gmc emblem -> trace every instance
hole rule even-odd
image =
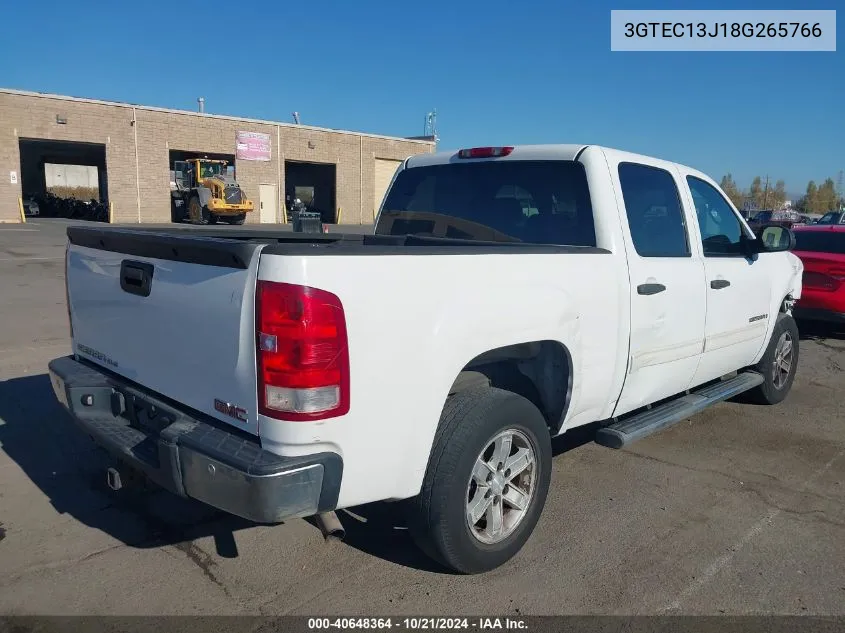
[[[214,399],[214,407],[217,411],[244,423],[248,423],[248,414],[246,410],[230,403],[224,402],[218,399]]]

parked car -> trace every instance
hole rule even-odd
[[[780,226],[786,228],[791,228],[797,223],[796,218],[773,211],[762,211],[749,218],[748,225],[757,236],[767,227],[772,226]]]
[[[796,242],[794,253],[800,257],[804,265],[802,298],[796,303],[794,310],[796,317],[812,320],[820,320],[845,324],[845,225],[818,225],[795,227],[794,232]]]
[[[595,441],[617,449],[738,394],[758,403],[777,404],[787,396],[798,367],[799,337],[790,307],[801,295],[801,261],[788,251],[794,241],[789,230],[773,227],[766,242],[754,236],[716,183],[700,171],[670,162],[596,146],[475,147],[410,157],[399,166],[378,215],[374,235],[239,231],[68,227],[66,277],[73,355],[49,363],[54,391],[81,429],[120,460],[108,474],[112,487],[120,487],[122,472],[140,471],[165,488],[254,521],[269,523],[379,501],[402,502],[411,534],[425,552],[444,565],[465,574],[500,566],[519,551],[534,529],[546,500],[552,469],[551,438],[592,422],[605,421]]]

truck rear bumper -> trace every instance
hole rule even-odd
[[[178,495],[193,498],[230,513],[260,523],[274,523],[288,518],[308,516],[336,508],[344,462],[338,454],[328,452],[298,457],[283,457],[262,449],[257,438],[223,428],[223,424],[196,412],[183,410],[176,405],[104,370],[70,357],[62,357],[49,362],[50,379],[56,396],[80,428],[109,453],[143,473],[152,481]]]

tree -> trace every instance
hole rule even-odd
[[[838,198],[835,187],[835,184],[832,178],[827,178],[824,182],[818,189],[817,194],[818,206],[819,208],[817,212],[822,213],[837,209],[838,205]]]
[[[729,172],[722,179],[720,183],[720,187],[738,209],[743,209],[744,195],[743,193],[736,184]]]
[[[818,213],[818,190],[815,182],[811,180],[808,184],[802,206],[807,213]]]
[[[752,182],[749,192],[749,197],[755,208],[759,209],[763,209],[764,195],[762,184],[762,180],[760,176],[756,176]]]
[[[776,182],[774,189],[769,192],[769,208],[774,209],[781,209],[786,201],[785,181],[781,179]]]

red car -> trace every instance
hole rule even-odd
[[[793,253],[801,259],[804,265],[803,286],[801,298],[794,307],[795,317],[811,320],[821,320],[845,324],[845,225],[808,225],[793,227],[796,243]]]

